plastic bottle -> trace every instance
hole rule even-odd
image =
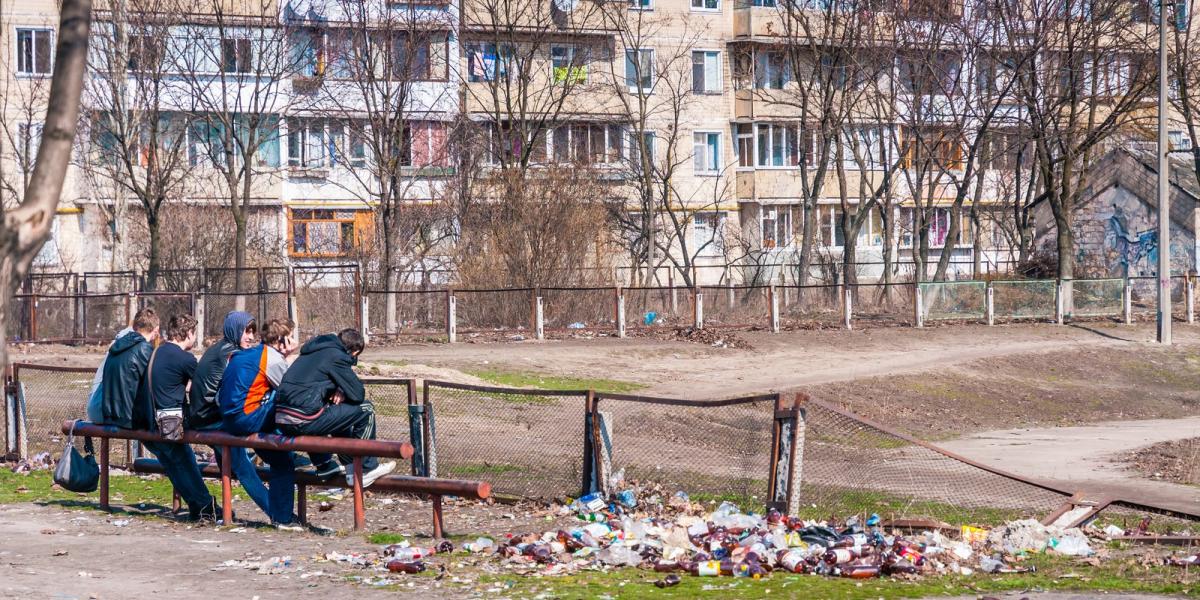
[[[852,548],[831,548],[825,552],[822,558],[825,563],[831,565],[839,565],[848,563],[853,560],[858,558],[862,555]]]
[[[692,575],[704,577],[713,577],[732,574],[732,563],[728,564],[722,561],[710,560],[693,563],[690,570]]]
[[[391,560],[387,563],[387,567],[390,572],[415,574],[420,573],[426,570],[425,563],[418,561]]]
[[[877,577],[881,573],[880,565],[870,561],[861,560],[857,560],[850,563],[840,566],[842,576],[847,578],[862,579]]]
[[[654,585],[659,588],[665,588],[677,585],[682,581],[678,574],[671,574],[660,580],[656,581]]]
[[[410,562],[425,558],[435,554],[435,550],[431,548],[422,548],[413,546],[409,547],[402,547],[393,545],[387,547],[385,551],[391,560],[404,561]]]

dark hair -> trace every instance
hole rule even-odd
[[[273,319],[267,323],[262,333],[261,340],[264,345],[272,345],[278,343],[291,335],[294,328],[294,323],[289,319]]]
[[[160,321],[158,316],[153,308],[148,307],[140,310],[135,314],[131,328],[140,333],[149,332],[160,326]]]
[[[365,347],[365,341],[362,335],[357,329],[351,328],[346,328],[338,333],[338,338],[348,353],[353,355],[362,351]]]
[[[197,324],[197,319],[189,314],[177,314],[171,316],[168,321],[166,336],[168,341],[185,341],[189,335],[194,332]]]

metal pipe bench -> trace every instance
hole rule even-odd
[[[223,517],[227,523],[232,522],[232,479],[229,446],[280,451],[301,451],[351,455],[353,459],[353,485],[347,486],[298,474],[298,481],[304,480],[304,486],[351,487],[354,499],[354,529],[361,529],[366,525],[362,482],[363,474],[362,461],[364,456],[409,459],[413,454],[413,446],[407,442],[312,436],[286,436],[275,434],[257,434],[243,437],[217,431],[185,431],[179,443],[217,446],[222,448],[221,471],[212,470],[211,475],[222,480]],[[454,495],[472,499],[483,499],[490,496],[490,485],[485,482],[477,482],[402,476],[383,477],[374,484],[377,489],[407,493],[428,494],[433,498],[435,536],[440,537],[442,532],[441,496]],[[119,439],[155,442],[171,442],[153,432],[70,420],[62,422],[62,431],[69,434],[73,428],[76,435],[100,438],[99,462],[100,470],[99,492],[101,509],[109,509],[109,439]],[[306,517],[306,501],[303,492],[298,510],[302,519]]]

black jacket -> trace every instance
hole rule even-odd
[[[365,400],[365,387],[352,368],[358,361],[348,353],[336,335],[327,334],[313,338],[303,345],[298,358],[288,369],[277,391],[276,402],[277,407],[289,408],[306,415],[313,415],[320,411],[334,392],[340,390],[348,404],[362,404]]]
[[[240,348],[224,338],[204,351],[195,369],[188,398],[186,420],[188,429],[196,429],[222,421],[221,415],[216,399],[217,391],[220,385],[224,371],[230,356]]]
[[[151,344],[138,332],[134,331],[118,339],[110,346],[104,365],[102,392],[102,405],[103,423],[124,428],[133,428],[133,406],[139,395],[142,381],[152,349]]]

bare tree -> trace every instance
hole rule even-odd
[[[161,211],[165,203],[179,200],[186,196],[193,165],[189,158],[188,137],[189,117],[180,109],[188,104],[186,87],[178,85],[170,57],[172,28],[179,25],[183,7],[173,0],[136,0],[113,5],[113,10],[102,13],[93,33],[94,50],[91,54],[90,74],[85,89],[86,101],[93,110],[89,124],[90,153],[85,162],[103,200],[124,193],[136,202],[146,222],[148,238],[146,288],[155,289],[160,268],[159,256]]]
[[[91,12],[89,0],[63,0],[60,9],[60,24],[42,138],[33,172],[20,203],[13,208],[0,203],[4,226],[0,230],[0,364],[7,364],[7,330],[13,294],[28,273],[33,260],[49,236],[71,157],[78,120],[84,73],[86,69]]]
[[[1173,51],[1171,56],[1172,104],[1182,118],[1190,144],[1195,177],[1200,181],[1200,47],[1200,17],[1195,17],[1196,10],[1200,5],[1196,0],[1175,0],[1177,7],[1176,26],[1172,31]]]

